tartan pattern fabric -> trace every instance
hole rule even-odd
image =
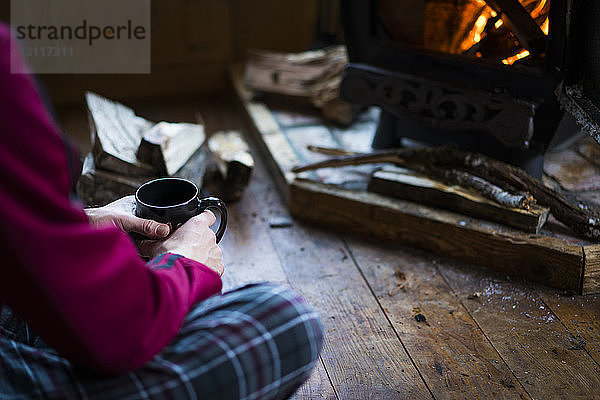
[[[196,305],[187,316],[176,338],[164,349],[142,368],[129,374],[113,377],[103,377],[70,363],[40,341],[31,338],[28,330],[26,340],[16,340],[19,333],[4,331],[0,343],[0,398],[8,400],[15,399],[280,399],[287,398],[306,380],[318,358],[323,340],[323,330],[318,316],[303,298],[293,291],[280,285],[261,283],[245,286],[224,294],[212,297]]]
[[[157,256],[151,260],[146,264],[149,268],[154,269],[165,269],[172,268],[176,260],[183,257],[182,255],[171,253],[164,253],[158,256]]]

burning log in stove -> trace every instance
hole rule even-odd
[[[527,0],[521,0],[522,2],[515,0],[488,0],[494,7],[498,15],[503,17],[508,27],[512,30],[519,41],[522,47],[532,54],[537,55],[544,53],[546,48],[546,36],[549,32],[544,32],[541,27],[535,20],[532,13],[543,9],[547,0],[538,0],[536,7],[531,13],[527,11],[523,3],[527,3]],[[536,3],[531,1],[528,3]]]

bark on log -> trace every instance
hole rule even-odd
[[[494,201],[501,205],[511,208],[519,208],[528,209],[533,200],[533,197],[523,194],[513,194],[481,178],[463,171],[451,170],[447,170],[443,174],[447,181],[454,182],[460,186],[471,188],[485,197]]]

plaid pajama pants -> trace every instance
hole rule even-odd
[[[273,399],[283,399],[288,397],[306,380],[318,358],[323,339],[322,327],[317,314],[298,294],[282,286],[262,283],[245,286],[222,295],[212,297],[196,305],[188,315],[177,337],[165,349],[139,370],[116,377],[101,377],[72,364],[46,345],[23,325],[19,328],[4,326],[0,340],[0,399]]]

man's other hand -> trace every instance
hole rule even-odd
[[[139,243],[138,249],[142,255],[152,258],[163,253],[168,252],[179,254],[203,264],[217,272],[221,276],[224,271],[224,266],[222,260],[222,249],[217,245],[215,233],[209,228],[215,223],[216,219],[215,215],[209,211],[205,211],[199,215],[192,218],[182,225],[176,230],[165,240],[145,240]]]

